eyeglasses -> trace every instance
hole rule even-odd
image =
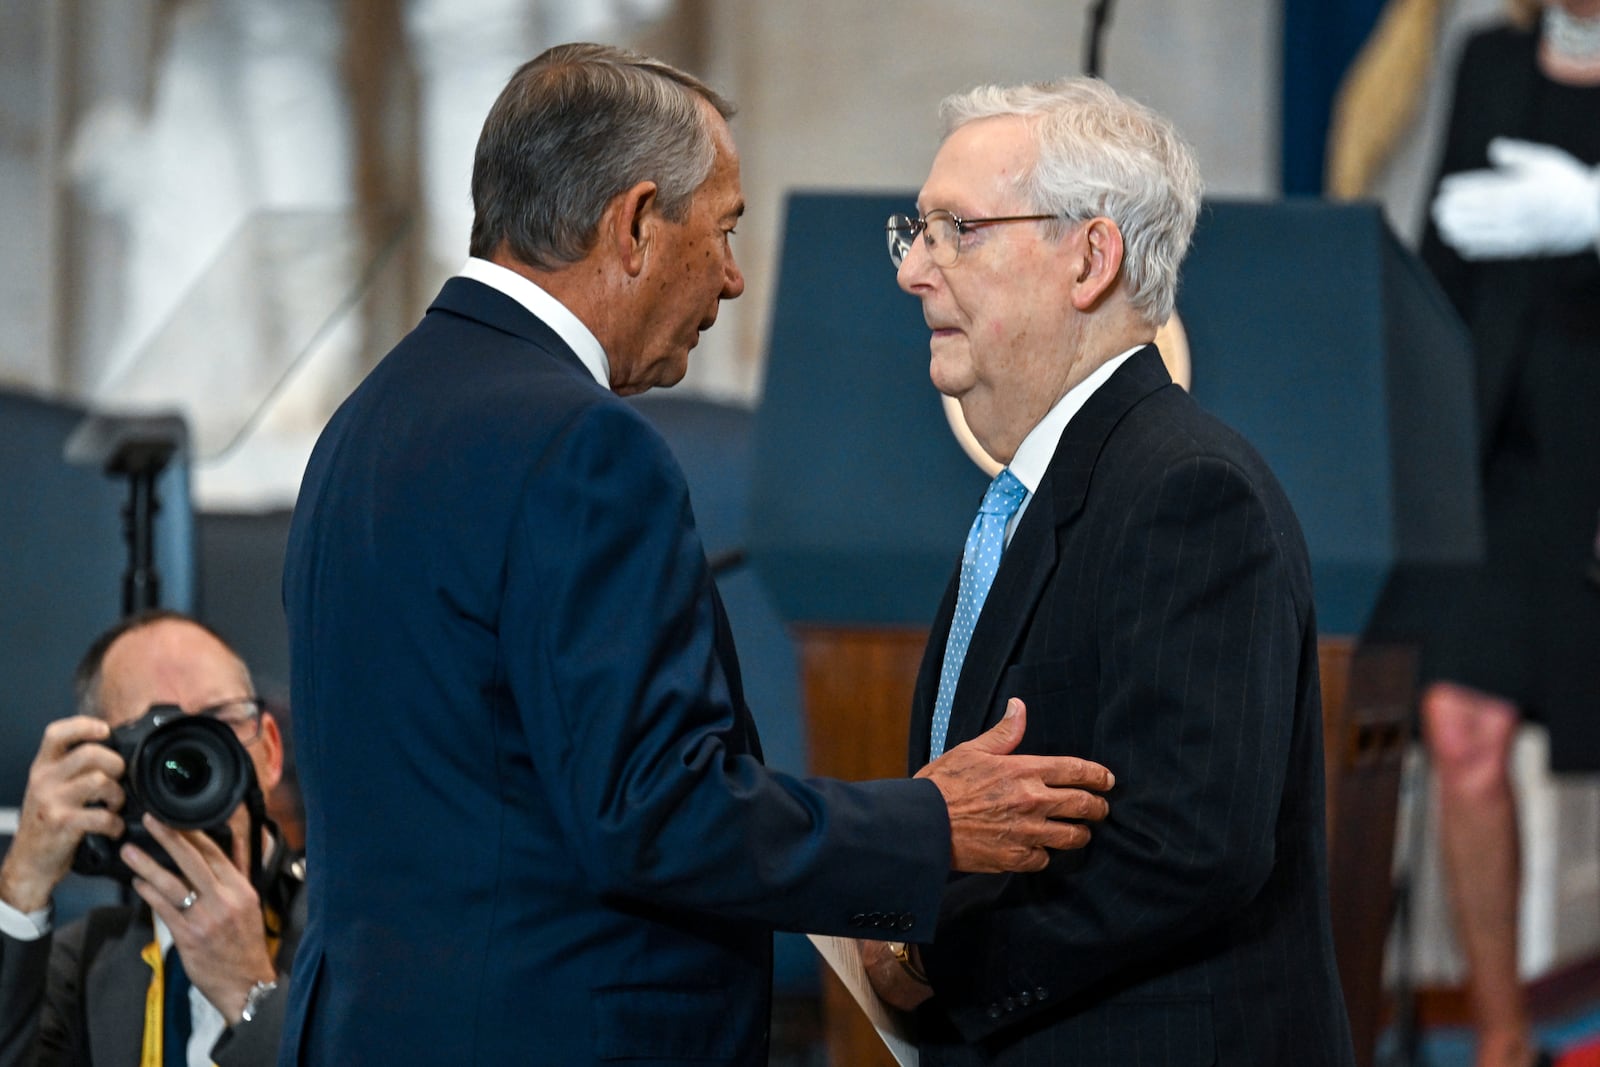
[[[234,699],[202,709],[196,714],[217,720],[229,726],[242,744],[248,745],[260,735],[262,714],[267,705],[260,698],[250,697]]]
[[[899,214],[891,215],[885,225],[889,253],[896,270],[900,267],[918,235],[922,235],[927,252],[935,264],[941,267],[953,266],[960,253],[962,236],[983,225],[1025,221],[1040,221],[1061,217],[1053,214],[1040,214],[964,219],[942,209],[936,209],[916,218]]]

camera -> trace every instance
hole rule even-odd
[[[175,705],[154,705],[140,718],[114,729],[103,743],[123,757],[126,767],[122,781],[125,799],[121,814],[125,824],[123,837],[115,840],[104,835],[88,834],[79,844],[72,866],[80,874],[111,877],[129,883],[134,875],[117,853],[124,841],[134,844],[175,873],[178,866],[141,823],[145,811],[172,828],[204,830],[230,856],[233,836],[226,822],[248,793],[258,793],[251,760],[230,726],[212,718],[187,715]]]

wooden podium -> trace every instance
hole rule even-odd
[[[1390,871],[1400,770],[1415,704],[1415,653],[1408,647],[1364,642],[1390,589],[1474,563],[1481,556],[1468,341],[1463,328],[1420,264],[1398,244],[1375,206],[1208,202],[1183,276],[1178,305],[1190,342],[1195,397],[1254,443],[1282,481],[1304,528],[1312,559],[1321,648],[1332,911],[1339,964],[1360,1062],[1371,1064],[1381,1005],[1381,963],[1390,910]],[[881,237],[886,216],[912,205],[914,197],[802,193],[791,196],[781,263],[763,405],[757,417],[749,534],[750,558],[798,640],[813,770],[846,779],[903,775],[911,693],[927,630],[988,479],[960,452],[926,376],[927,334],[917,301],[897,291]],[[834,1064],[888,1063],[877,1040],[841,989],[828,993],[826,1021]]]

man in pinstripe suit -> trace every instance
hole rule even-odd
[[[974,737],[1018,699],[1027,707],[1031,750],[1086,755],[1116,772],[1110,815],[1084,851],[1055,856],[1043,873],[952,878],[931,944],[862,943],[869,972],[886,1000],[916,1011],[923,1064],[1349,1065],[1353,1060],[1328,918],[1316,637],[1307,549],[1287,498],[1257,452],[1172,383],[1152,340],[1173,309],[1176,275],[1197,215],[1201,183],[1190,151],[1165,119],[1090,79],[977,89],[944,102],[946,136],[918,199],[919,218],[892,218],[888,233],[901,287],[919,298],[931,333],[931,380],[959,403],[977,439],[1022,485],[986,599],[966,589],[975,558],[958,569],[935,621],[913,704],[910,766],[921,767],[937,747]]]

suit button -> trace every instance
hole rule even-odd
[[[868,919],[871,925],[876,928],[881,928],[885,925],[884,920],[884,916],[882,913],[874,912],[869,914]]]
[[[986,1013],[988,1018],[992,1020],[999,1019],[1002,1014],[999,1004],[992,1004],[988,1006]]]
[[[1032,1003],[1033,999],[1032,994],[1024,989],[1016,998],[1021,1007],[1027,1007]]]
[[[850,926],[859,927],[866,925],[866,916],[861,913],[857,913],[850,918],[849,922]]]
[[[909,913],[903,913],[899,918],[898,926],[901,931],[908,931],[912,929],[915,924],[914,916]]]
[[[1041,1002],[1047,999],[1048,993],[1044,987],[1038,987],[1033,994],[1035,1000]]]
[[[1016,1001],[1011,997],[1006,997],[1003,1002],[1004,1011],[1008,1013],[1015,1011],[1016,1007]]]

